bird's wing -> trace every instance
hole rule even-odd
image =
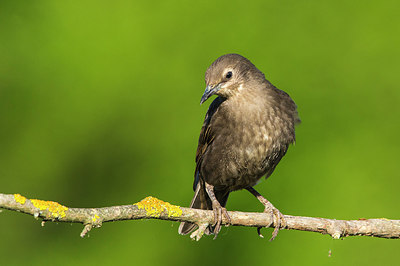
[[[222,97],[217,97],[210,105],[205,117],[202,128],[200,133],[196,155],[196,163],[195,178],[193,188],[195,190],[199,181],[200,175],[199,170],[205,153],[207,149],[214,139],[214,136],[212,131],[211,122],[213,116],[217,111],[220,104],[226,99],[220,98]]]

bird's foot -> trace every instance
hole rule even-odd
[[[224,215],[227,221],[226,226],[227,224],[227,226],[231,224],[231,220],[229,215],[226,209],[220,205],[218,201],[214,204],[214,202],[213,201],[214,222],[214,224],[212,225],[214,228],[214,238],[215,240],[217,236],[221,229],[221,226],[223,217]]]
[[[264,206],[265,207],[264,212],[272,215],[273,221],[274,230],[272,234],[272,236],[270,240],[271,241],[275,239],[280,229],[282,228],[282,229],[286,227],[286,222],[282,213],[276,208],[265,198],[260,194],[254,189],[254,188],[250,187],[246,189],[255,196]],[[260,231],[262,227],[258,228],[257,227],[258,236],[263,237]]]
[[[210,224],[207,223],[203,224],[199,224],[199,225],[198,229],[191,233],[190,237],[192,240],[199,241],[202,237],[206,231],[209,225]]]
[[[212,203],[212,207],[214,214],[214,222],[212,226],[214,228],[213,232],[215,236],[214,237],[215,240],[217,236],[221,229],[221,227],[223,216],[225,216],[227,221],[226,224],[227,225],[231,224],[231,220],[226,209],[227,208],[222,207],[218,200],[217,199],[214,192],[214,186],[205,182],[205,185],[206,191]]]
[[[286,222],[282,213],[269,202],[268,203],[265,207],[264,212],[267,213],[271,214],[273,218],[273,222],[274,230],[271,237],[270,241],[273,241],[276,237],[278,234],[280,229],[286,227]]]

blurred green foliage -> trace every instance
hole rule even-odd
[[[399,164],[400,66],[399,1],[199,1],[40,1],[0,1],[0,161],[1,193],[20,193],[28,197],[57,201],[70,207],[98,207],[133,203],[149,195],[186,207],[191,201],[195,150],[200,129],[207,106],[198,106],[204,87],[204,72],[212,61],[222,54],[236,52],[248,57],[279,88],[289,93],[298,105],[302,123],[297,130],[297,144],[291,148],[271,178],[256,187],[285,214],[346,219],[381,217],[399,219]],[[400,241],[357,237],[334,241],[330,237],[307,232],[281,231],[274,242],[258,238],[255,229],[231,227],[223,230],[215,242],[209,237],[194,243],[187,237],[177,235],[178,223],[155,221],[133,221],[104,224],[102,228],[91,232],[89,238],[80,239],[81,225],[47,223],[44,228],[30,216],[4,210],[0,215],[0,256],[2,265],[113,265],[117,264],[166,265],[202,265],[206,263],[234,265],[274,264],[285,265],[395,265],[399,260]],[[262,207],[249,193],[241,191],[233,193],[227,207],[231,210],[262,211]],[[272,229],[265,229],[264,235],[268,236]]]

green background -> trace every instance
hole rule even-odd
[[[289,93],[297,103],[302,123],[297,129],[297,141],[269,179],[255,187],[285,214],[343,219],[380,218],[399,219],[399,192],[400,78],[400,22],[398,1],[97,1],[0,1],[0,161],[1,193],[20,193],[28,197],[57,201],[69,207],[99,207],[134,203],[149,195],[186,207],[191,201],[195,151],[199,132],[209,101],[203,106],[198,105],[204,89],[204,71],[221,54],[236,52],[248,57],[273,84]],[[281,231],[275,241],[267,242],[272,229],[264,229],[265,239],[259,238],[253,228],[228,227],[222,230],[217,240],[207,237],[198,242],[177,234],[178,223],[162,221],[132,221],[107,223],[84,239],[79,238],[82,224],[46,223],[44,228],[30,216],[4,210],[0,215],[0,256],[2,265],[92,265],[96,264],[189,265],[219,264],[248,265],[393,265],[399,262],[400,241],[360,237],[332,240],[329,236],[306,232]],[[262,211],[262,207],[249,192],[241,191],[232,194],[227,206],[229,210]]]

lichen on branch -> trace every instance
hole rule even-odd
[[[99,208],[70,208],[53,201],[47,201],[35,199],[29,199],[19,194],[0,194],[0,208],[9,210],[22,212],[47,221],[53,221],[75,223],[80,223],[85,226],[81,234],[82,238],[93,228],[98,228],[105,222],[125,220],[154,219],[176,221],[184,221],[196,223],[203,229],[209,224],[213,223],[214,216],[212,211],[186,208],[171,204],[153,197],[148,197],[134,204]],[[383,218],[377,219],[341,220],[284,215],[286,223],[284,229],[317,232],[330,235],[336,239],[351,236],[370,236],[383,238],[400,239],[400,220],[391,220]],[[259,227],[274,227],[273,222],[273,217],[266,213],[256,213],[229,211],[229,215],[231,219],[231,225],[236,226]],[[196,240],[200,239],[202,235],[200,233]],[[228,223],[224,218],[222,224]]]

